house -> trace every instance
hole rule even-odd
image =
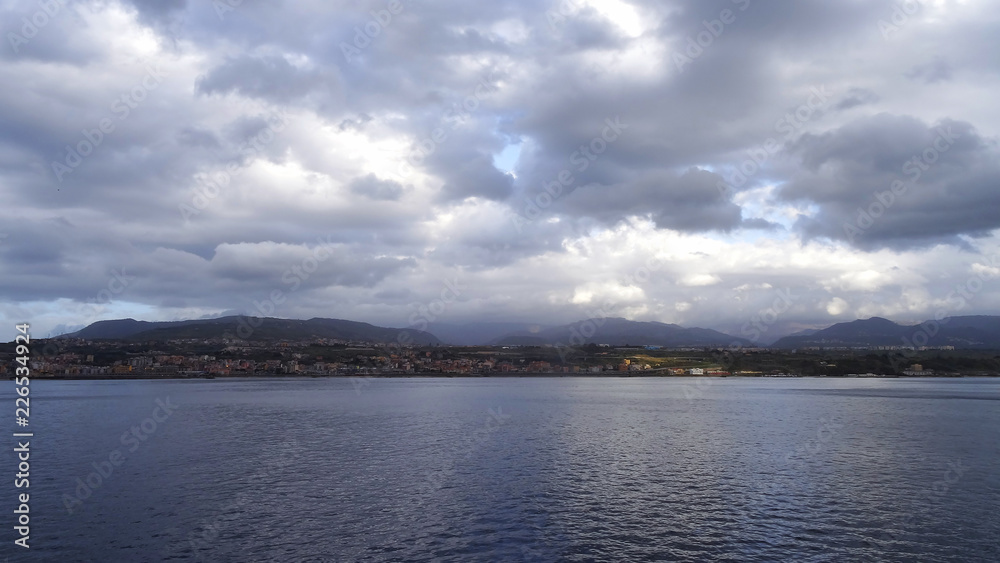
[[[925,370],[923,364],[912,364],[909,369],[903,371],[903,374],[909,376],[928,376],[933,375],[934,371],[932,370]]]

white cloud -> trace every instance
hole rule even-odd
[[[712,274],[693,274],[685,277],[679,281],[680,285],[691,287],[698,287],[714,285],[720,283],[721,279],[717,276]]]
[[[849,309],[849,305],[843,298],[835,297],[826,305],[826,310],[829,315],[836,317],[843,315]]]

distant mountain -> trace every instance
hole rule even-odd
[[[639,322],[618,318],[591,319],[563,326],[546,326],[523,323],[472,323],[464,325],[436,324],[426,331],[380,327],[362,322],[319,318],[300,320],[269,318],[254,319],[255,327],[249,326],[247,317],[231,316],[219,318],[166,322],[150,322],[127,319],[96,322],[76,332],[63,335],[58,338],[76,337],[93,340],[104,339],[140,341],[159,341],[177,339],[243,338],[249,340],[300,340],[316,338],[392,343],[403,333],[408,334],[410,342],[420,345],[477,345],[524,346],[597,344],[678,347],[730,346],[735,343],[747,347],[759,345],[718,331],[656,322]],[[836,324],[822,330],[804,331],[778,339],[771,347],[788,349],[808,347],[933,346],[953,346],[957,348],[1000,349],[1000,316],[959,316],[919,325],[902,325],[879,317]]]
[[[727,346],[737,343],[744,346],[754,346],[749,340],[731,336],[714,330],[698,328],[687,328],[674,324],[668,324],[657,322],[640,322],[619,318],[597,318],[568,325],[547,328],[536,332],[521,331],[506,335],[494,341],[494,345],[540,345],[545,344],[574,346],[582,344],[639,345],[652,345],[668,347],[678,347]]]
[[[772,347],[774,343],[782,338],[790,336],[810,336],[819,330],[817,329],[803,329],[805,330],[800,330],[793,333],[787,333],[783,335],[776,333],[772,334],[771,330],[762,333],[756,344],[763,347]]]
[[[63,338],[107,339],[141,341],[160,341],[180,339],[240,338],[250,340],[298,340],[317,338],[391,343],[396,342],[401,333],[409,334],[409,342],[422,345],[441,344],[440,340],[432,334],[412,329],[400,329],[381,327],[361,322],[333,319],[315,318],[307,320],[296,320],[272,318],[254,318],[231,316],[209,319],[169,322],[148,322],[131,319],[96,322],[75,333],[65,334]]]
[[[786,336],[798,337],[805,336],[810,336],[814,334],[821,329],[804,329],[806,330],[799,331],[795,333]]]
[[[551,326],[528,323],[500,322],[481,322],[458,325],[457,324],[435,323],[429,324],[426,331],[433,334],[446,344],[461,346],[486,345],[504,336],[514,333],[536,333]]]
[[[170,322],[155,322],[139,321],[130,318],[118,320],[98,321],[78,331],[62,335],[56,338],[67,337],[90,339],[124,339],[136,334],[147,331],[172,326],[178,326],[202,322],[211,322],[218,319],[206,321],[195,320]]]
[[[928,321],[920,325],[902,325],[879,317],[836,324],[810,334],[798,334],[785,337],[772,344],[775,348],[832,347],[903,346],[953,346],[957,348],[1000,348],[1000,316],[962,316],[945,318],[940,321]]]

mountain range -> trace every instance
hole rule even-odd
[[[774,342],[770,347],[787,349],[809,347],[904,346],[952,346],[963,349],[976,348],[1000,348],[1000,316],[959,316],[943,318],[939,321],[927,321],[919,325],[901,325],[880,317],[836,324],[823,330],[787,336]]]
[[[738,341],[742,346],[751,346],[750,341],[710,329],[696,328],[687,328],[674,324],[632,321],[621,318],[593,318],[573,324],[528,330],[515,331],[502,336],[489,343],[495,345],[561,345],[576,346],[588,344],[631,345],[653,345],[667,347],[695,347],[728,346]]]
[[[554,345],[579,346],[589,344],[629,345],[653,345],[665,347],[717,347],[734,345],[755,346],[751,341],[714,330],[655,322],[632,321],[620,318],[598,318],[557,326],[522,323],[472,323],[461,325],[435,323],[423,330],[380,327],[367,323],[344,320],[317,318],[306,320],[228,316],[219,318],[165,322],[149,322],[130,319],[98,321],[76,332],[61,337],[147,341],[233,337],[251,340],[303,339],[318,338],[396,343],[401,333],[407,334],[409,342],[421,345],[460,345],[529,346]],[[769,347],[784,349],[812,347],[931,346],[953,346],[957,348],[1000,348],[1000,316],[960,316],[914,325],[902,325],[879,317],[836,324],[821,330],[807,330],[778,339]]]
[[[306,320],[231,316],[209,319],[165,322],[148,322],[131,319],[98,321],[79,331],[61,336],[70,338],[127,340],[136,341],[161,341],[177,339],[205,339],[226,337],[250,340],[277,340],[282,339],[297,340],[317,338],[391,343],[396,342],[401,333],[409,335],[408,342],[423,345],[433,345],[442,343],[437,337],[427,332],[407,328],[403,329],[380,327],[367,323],[344,320],[317,318]]]
[[[442,341],[450,345],[463,346],[472,346],[493,343],[511,334],[531,333],[550,328],[552,326],[527,323],[503,322],[481,322],[461,324],[435,323],[428,324],[426,331],[432,333]]]

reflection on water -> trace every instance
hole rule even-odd
[[[691,380],[591,378],[375,379],[358,394],[347,379],[82,382],[37,382],[31,393],[39,408],[32,448],[32,557],[7,548],[11,561],[147,561],[200,559],[208,561],[591,561],[595,560],[756,561],[1000,561],[1000,381],[985,379],[937,380],[744,380],[731,378],[693,387]],[[71,516],[63,501],[109,452],[122,447],[121,435],[148,417],[155,400],[168,398],[180,407],[103,481]],[[13,504],[13,487],[5,487],[7,506]],[[8,450],[5,465],[15,466]]]

